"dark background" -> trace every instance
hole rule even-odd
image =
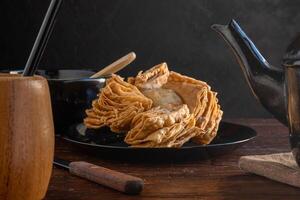
[[[135,51],[138,59],[129,67],[122,71],[120,75],[135,75],[139,70],[146,69],[165,60],[171,69],[208,82],[219,94],[219,98],[225,112],[225,117],[271,117],[268,113],[262,108],[252,95],[244,78],[241,70],[228,48],[218,35],[210,29],[210,25],[214,23],[227,24],[231,18],[235,18],[253,40],[266,58],[275,66],[280,67],[281,59],[287,45],[292,38],[300,29],[300,1],[269,0],[249,0],[245,1],[237,0],[226,1],[222,0],[65,0],[59,15],[54,32],[50,40],[41,63],[42,68],[75,68],[98,69],[131,51]],[[1,69],[11,69],[22,68],[29,54],[50,1],[42,0],[2,0],[0,4],[0,21],[1,25],[0,42],[0,63]]]

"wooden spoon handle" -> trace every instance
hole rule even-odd
[[[107,75],[118,72],[119,71],[125,67],[132,62],[136,57],[136,55],[133,51],[125,56],[117,60],[104,68],[90,77],[91,78],[98,78],[98,77]]]
[[[144,183],[142,179],[132,176],[119,172],[102,167],[85,162],[81,161],[77,161],[79,162],[71,162],[69,166],[70,167],[69,172],[70,170],[70,173],[89,180],[97,183],[117,190],[123,192],[127,194],[138,194],[142,191]]]

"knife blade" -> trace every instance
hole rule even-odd
[[[143,190],[144,182],[141,178],[136,177],[113,170],[112,170],[83,161],[77,161],[73,162],[62,159],[55,157],[53,163],[54,165],[68,170],[72,174],[91,181],[100,184],[114,189],[127,194],[139,194]]]
[[[68,169],[69,170],[70,169],[69,164],[72,162],[68,161],[55,157],[53,163],[53,164],[62,168]]]

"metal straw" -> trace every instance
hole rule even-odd
[[[48,41],[53,30],[54,25],[56,18],[58,12],[62,3],[62,0],[51,0],[51,2],[48,9],[43,21],[33,47],[31,51],[30,55],[27,61],[23,72],[23,76],[33,76],[37,69],[37,67],[40,61]]]

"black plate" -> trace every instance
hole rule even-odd
[[[192,142],[188,142],[180,148],[132,148],[122,141],[123,140],[123,136],[112,133],[107,129],[101,129],[102,133],[97,133],[102,136],[97,138],[89,136],[91,135],[82,124],[72,126],[67,134],[63,136],[63,139],[73,144],[81,150],[86,150],[90,153],[92,153],[102,158],[114,160],[138,161],[175,161],[198,160],[211,158],[220,155],[226,154],[232,151],[253,139],[258,134],[251,128],[241,125],[225,122],[221,122],[217,137],[216,137],[210,145],[200,145]],[[94,141],[98,143],[97,145]]]

